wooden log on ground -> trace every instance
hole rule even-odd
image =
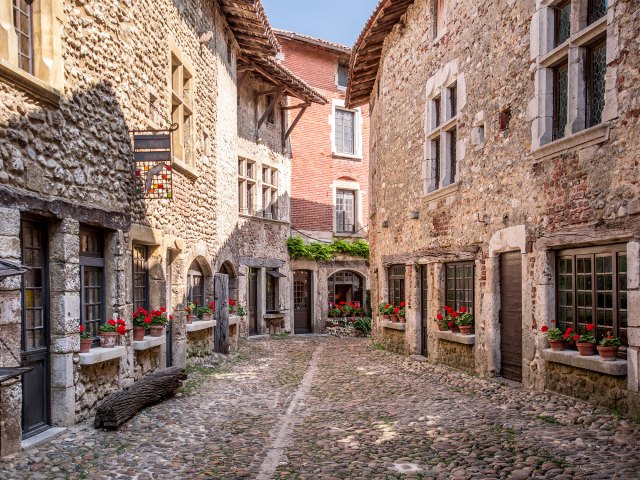
[[[144,377],[129,387],[115,392],[104,399],[97,408],[94,423],[94,428],[103,428],[116,429],[125,423],[139,411],[145,407],[156,403],[171,395],[174,391],[182,386],[182,381],[188,377],[183,367],[171,367],[153,373]]]

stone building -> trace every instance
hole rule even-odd
[[[631,0],[510,1],[382,0],[357,40],[351,57],[347,107],[369,104],[371,119],[371,266],[373,302],[405,300],[409,304],[406,327],[375,319],[375,336],[391,349],[428,358],[482,376],[501,376],[522,383],[525,388],[549,389],[635,414],[639,414],[640,312],[634,307],[640,300],[640,222],[637,178],[640,141],[640,87],[636,81],[639,66],[638,45],[640,4]],[[586,324],[595,323],[599,340],[608,331],[622,340],[621,354],[616,362],[602,362],[598,356],[582,357],[572,351],[552,353],[540,327],[551,326],[554,319],[563,330],[569,326],[583,333]],[[464,336],[439,331],[433,320],[443,305],[473,310],[476,335]]]
[[[283,64],[330,100],[327,104],[310,105],[291,136],[292,164],[292,187],[291,210],[292,235],[301,237],[307,242],[319,241],[329,243],[338,239],[348,240],[367,239],[368,221],[369,120],[367,106],[345,109],[344,97],[347,83],[350,48],[338,44],[296,33],[276,30],[276,35],[282,47],[284,56]],[[357,301],[364,305],[369,287],[369,267],[366,259],[339,254],[332,261],[292,260],[294,299],[295,333],[318,332],[324,330],[329,302]]]
[[[214,322],[185,323],[184,306],[187,301],[203,304],[214,297],[212,276],[218,271],[230,275],[230,295],[250,310],[247,318],[232,317],[231,334],[248,333],[252,317],[258,332],[263,332],[269,293],[285,327],[290,329],[287,251],[290,169],[286,139],[287,109],[276,108],[285,96],[296,96],[307,102],[326,102],[323,97],[272,60],[281,50],[258,0],[116,2],[18,1],[0,5],[0,341],[0,382],[0,455],[19,450],[21,439],[47,433],[89,417],[100,399],[161,366],[206,363],[212,350]],[[174,317],[166,336],[132,341],[132,310],[140,306],[157,309],[164,305]],[[90,353],[79,354],[79,324],[96,337],[99,325],[112,318],[124,319],[127,331],[116,348],[92,348]],[[255,188],[268,193],[268,201],[257,199],[254,212],[243,211],[238,188],[243,162],[252,162],[256,171]],[[171,139],[171,152],[133,152],[132,136],[163,130]],[[282,123],[256,122],[265,88],[277,92],[271,111]],[[16,366],[32,368],[20,381]]]

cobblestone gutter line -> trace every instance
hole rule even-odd
[[[292,428],[295,418],[295,413],[298,407],[309,393],[315,375],[318,370],[318,360],[322,352],[321,346],[314,351],[308,368],[293,398],[280,422],[280,426],[272,443],[266,447],[267,452],[266,456],[262,464],[256,480],[271,480],[284,454],[284,450],[288,445],[292,432]]]

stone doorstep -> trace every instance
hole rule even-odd
[[[627,361],[619,359],[612,361],[603,361],[599,355],[585,356],[581,356],[579,352],[570,350],[560,351],[554,351],[550,348],[542,350],[541,354],[543,359],[552,362],[614,376],[627,376]]]
[[[387,321],[382,321],[382,324],[384,328],[392,329],[400,331],[406,331],[406,323],[396,323],[386,320]]]
[[[164,333],[159,337],[147,336],[146,335],[142,341],[133,341],[134,350],[139,351],[147,350],[164,344],[166,343],[166,336]]]
[[[80,358],[79,363],[81,365],[91,365],[104,362],[115,359],[119,359],[125,355],[125,346],[116,346],[111,348],[96,347],[91,349],[89,353],[79,353]]]
[[[65,427],[51,427],[44,431],[27,439],[21,441],[21,445],[22,451],[36,446],[46,441],[52,440],[63,433],[67,430]]]
[[[186,324],[186,331],[190,333],[216,327],[216,320],[211,320],[209,321],[195,321],[191,324]]]
[[[436,338],[466,345],[475,345],[475,334],[467,335],[459,333],[455,333],[448,331],[436,331]]]

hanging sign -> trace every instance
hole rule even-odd
[[[151,199],[172,199],[172,166],[171,131],[165,131],[134,133],[133,138],[134,172],[136,183],[136,195],[142,198]]]

